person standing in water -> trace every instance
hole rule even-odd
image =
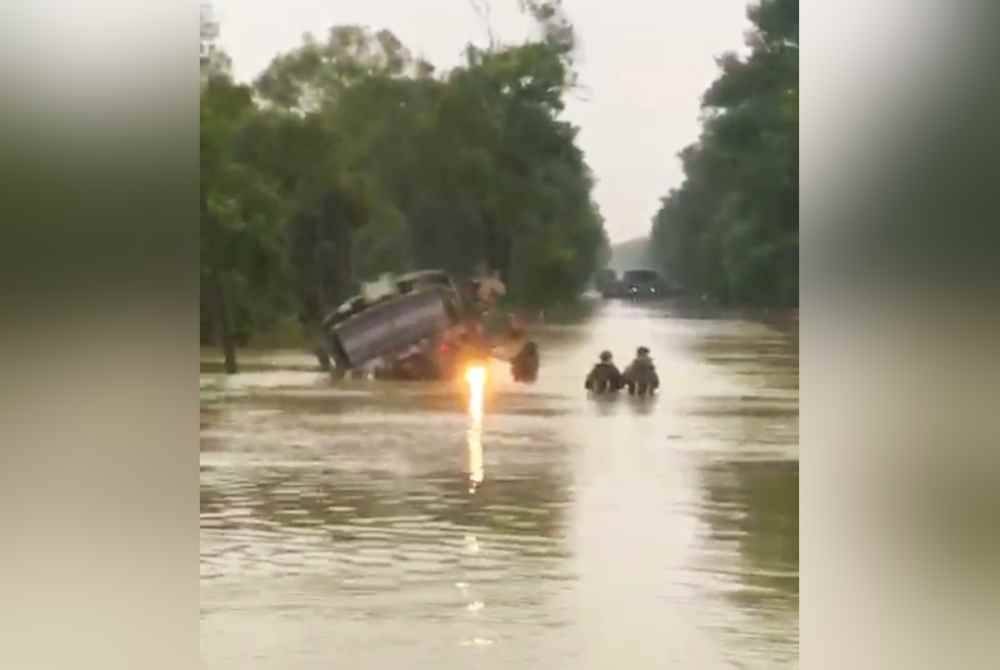
[[[540,359],[537,344],[533,341],[529,340],[515,357],[511,361],[511,372],[515,381],[524,382],[532,382],[536,380],[540,363]]]
[[[659,385],[659,379],[648,348],[644,346],[639,346],[636,357],[622,375],[624,384],[628,389],[629,395],[652,395]]]
[[[603,351],[600,355],[600,360],[594,367],[588,375],[585,381],[585,388],[596,393],[614,392],[619,390],[622,385],[622,375],[612,361],[612,355],[610,351]]]

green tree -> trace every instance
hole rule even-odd
[[[214,73],[206,78],[201,94],[200,117],[201,195],[201,277],[204,297],[203,308],[213,335],[223,350],[227,374],[237,372],[236,345],[241,335],[273,320],[282,309],[284,301],[283,283],[285,275],[282,201],[272,180],[251,163],[239,159],[235,151],[238,136],[255,112],[249,87],[235,85],[226,73]]]
[[[680,153],[685,175],[684,183],[665,197],[651,227],[654,246],[664,269],[694,290],[709,294],[725,302],[795,305],[798,299],[798,0],[763,0],[746,11],[755,29],[747,36],[751,52],[745,59],[729,52],[718,59],[721,74],[704,93],[702,103],[705,114],[700,140]]]
[[[458,172],[449,181],[471,197],[475,215],[466,218],[486,262],[500,272],[518,298],[552,300],[570,298],[578,293],[594,269],[599,250],[605,241],[603,225],[590,196],[592,180],[575,141],[577,130],[558,118],[563,108],[563,96],[572,84],[562,49],[544,41],[493,51],[468,49],[466,66],[450,73],[438,110],[437,130],[443,143],[449,139],[458,148],[441,170]]]
[[[299,49],[279,57],[257,82],[258,93],[271,105],[315,119],[335,137],[336,170],[363,178],[370,207],[365,223],[352,229],[354,279],[367,278],[384,271],[431,265],[466,273],[481,262],[500,270],[507,282],[524,287],[522,294],[536,296],[523,277],[539,275],[532,263],[558,268],[558,259],[570,260],[553,296],[570,297],[584,285],[604,239],[603,228],[590,197],[592,182],[575,142],[576,129],[557,119],[565,91],[572,85],[567,57],[572,45],[555,29],[547,30],[545,41],[493,50],[468,49],[466,65],[436,78],[429,66],[414,59],[392,34],[351,26],[333,28],[324,44],[309,37]],[[554,25],[562,25],[555,18],[543,19]]]
[[[609,249],[603,221],[591,196],[594,181],[576,143],[577,129],[560,118],[565,94],[575,85],[572,62],[574,33],[558,2],[525,2],[541,29],[541,38],[516,46],[469,47],[464,65],[438,75],[428,63],[414,58],[392,33],[358,26],[334,26],[321,41],[308,35],[299,47],[276,57],[250,88],[232,83],[224,56],[203,61],[202,144],[204,311],[208,328],[219,332],[229,368],[235,369],[235,345],[240,331],[263,327],[276,316],[296,310],[324,368],[331,364],[319,343],[318,323],[329,310],[355,290],[359,281],[418,267],[439,267],[464,275],[484,264],[500,271],[518,300],[548,302],[575,298]]]
[[[278,192],[288,213],[284,232],[287,240],[286,259],[290,274],[290,303],[294,306],[307,339],[312,345],[322,368],[329,369],[330,362],[319,336],[318,325],[323,316],[349,293],[351,286],[351,258],[352,230],[367,219],[367,211],[363,183],[344,173],[340,166],[337,138],[318,115],[270,107],[255,116],[238,139],[238,155],[261,168],[277,183]]]
[[[392,137],[385,131],[391,127],[385,111],[400,108],[395,81],[410,75],[425,77],[431,67],[414,60],[390,31],[373,32],[361,26],[339,26],[331,29],[322,43],[308,34],[300,47],[277,57],[255,82],[255,90],[270,115],[269,125],[261,128],[261,138],[270,138],[265,159],[280,176],[285,196],[294,212],[289,225],[290,259],[295,274],[300,319],[324,369],[331,365],[319,341],[318,324],[324,315],[351,292],[359,277],[390,269],[405,258],[400,217],[390,196],[386,198],[384,176],[378,169],[391,164]]]

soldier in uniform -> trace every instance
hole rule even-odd
[[[536,380],[538,371],[540,365],[540,361],[537,344],[533,341],[528,341],[521,350],[511,361],[511,372],[515,381],[524,382],[531,382]]]
[[[597,363],[588,375],[585,381],[585,388],[596,393],[614,392],[620,389],[622,385],[622,375],[612,361],[612,355],[610,351],[603,351],[600,355],[600,362]]]
[[[624,384],[628,389],[630,395],[636,394],[641,395],[651,394],[659,387],[659,379],[648,348],[643,346],[638,348],[636,357],[622,375]]]

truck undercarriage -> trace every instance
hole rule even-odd
[[[378,290],[369,290],[345,302],[323,321],[324,345],[336,364],[335,375],[340,376],[363,369],[377,378],[415,381],[449,379],[461,375],[467,366],[491,358],[511,358],[502,354],[524,334],[513,328],[492,336],[486,335],[483,316],[492,306],[490,295],[474,280],[461,287],[444,271],[428,270],[380,280]],[[530,373],[514,374],[519,381],[534,379]]]

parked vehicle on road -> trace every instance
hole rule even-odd
[[[625,297],[636,299],[645,299],[666,297],[670,292],[670,287],[657,271],[645,269],[637,269],[624,272],[622,281]]]

